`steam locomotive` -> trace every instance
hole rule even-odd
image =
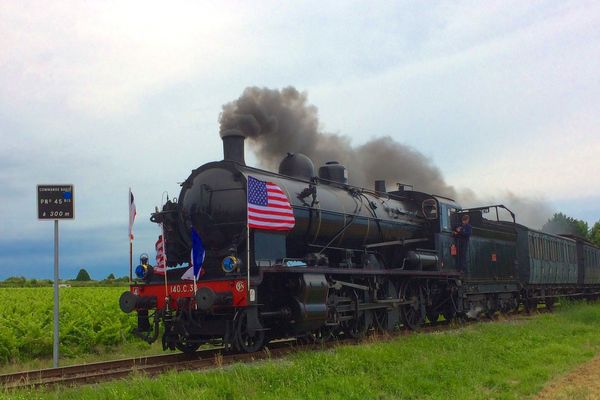
[[[417,330],[426,320],[451,319],[458,315],[474,317],[515,310],[523,303],[529,310],[544,302],[550,308],[561,297],[597,297],[600,292],[600,249],[580,238],[551,235],[517,224],[513,213],[501,204],[463,210],[453,199],[408,189],[400,184],[396,191],[387,191],[385,181],[376,181],[373,190],[349,185],[345,166],[331,161],[316,171],[312,161],[304,155],[287,153],[276,173],[246,166],[244,158],[244,136],[235,130],[223,134],[224,160],[206,164],[198,168],[183,182],[180,195],[152,214],[151,221],[162,225],[168,270],[163,276],[146,270],[120,298],[120,308],[127,313],[136,311],[138,322],[135,333],[148,342],[157,340],[163,324],[162,344],[164,348],[192,352],[205,343],[218,343],[241,352],[256,352],[272,339],[292,337],[323,341],[337,335],[360,337],[371,329],[392,330],[401,325]],[[295,222],[289,229],[251,229],[248,224],[248,179],[275,185],[283,192],[292,209]],[[472,230],[466,266],[459,267],[453,230],[463,215],[470,215]],[[182,279],[190,261],[192,228],[200,234],[205,251],[201,275],[197,281]]]

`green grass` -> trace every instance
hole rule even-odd
[[[378,342],[355,346],[341,347],[331,350],[293,355],[283,360],[273,360],[250,365],[237,365],[208,372],[191,372],[169,373],[153,379],[140,376],[125,380],[84,387],[46,392],[20,392],[4,395],[17,399],[148,399],[200,398],[205,399],[474,399],[523,399],[537,393],[547,381],[587,360],[600,351],[600,305],[575,304],[564,306],[554,314],[542,314],[532,318],[474,325],[446,332],[418,334],[396,338],[388,342]]]
[[[119,308],[118,302],[120,294],[127,289],[122,287],[72,287],[60,289],[60,352],[63,357],[77,357],[88,354],[99,354],[129,343],[140,342],[130,333],[135,324],[135,314],[125,314]],[[53,331],[53,288],[0,288],[0,366],[38,360],[50,359],[52,355]]]
[[[170,353],[179,353],[179,351],[163,351],[162,346],[159,340],[151,345],[138,339],[133,340],[135,341],[127,342],[121,345],[109,346],[98,346],[89,352],[65,357],[61,356],[59,364],[60,367],[119,359],[145,356],[158,355]],[[0,374],[8,374],[22,371],[44,369],[53,367],[53,361],[51,356],[23,361],[13,361],[0,366]]]

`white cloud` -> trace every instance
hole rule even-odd
[[[207,3],[185,2],[164,3],[142,2],[57,2],[49,7],[46,3],[24,2],[7,2],[0,16],[3,22],[0,29],[0,65],[3,72],[0,76],[5,95],[13,101],[19,101],[24,105],[33,100],[52,103],[60,102],[69,109],[99,117],[130,112],[139,106],[139,102],[151,93],[187,79],[193,75],[205,75],[214,73],[214,66],[234,66],[237,60],[251,57],[244,51],[246,43],[232,51],[226,51],[240,36],[243,18],[230,7]]]
[[[520,195],[543,196],[557,200],[597,197],[600,192],[600,177],[597,159],[600,155],[600,120],[595,113],[585,115],[572,115],[555,125],[544,126],[535,132],[529,132],[507,145],[499,147],[492,144],[486,150],[487,162],[480,162],[475,166],[461,169],[459,174],[452,174],[448,179],[459,186],[470,187],[476,182],[481,193],[489,195],[502,190],[509,190]]]
[[[0,199],[12,208],[0,212],[0,238],[26,238],[40,230],[33,208],[35,183],[63,181],[75,183],[80,204],[72,230],[119,224],[128,220],[124,197],[130,185],[137,195],[140,229],[165,189],[178,196],[178,183],[201,163],[222,158],[217,119],[221,104],[235,99],[248,84],[281,87],[291,84],[309,92],[309,100],[319,108],[325,129],[350,135],[357,144],[372,136],[391,135],[431,156],[445,174],[449,183],[493,195],[503,190],[549,197],[597,195],[600,191],[597,169],[600,92],[600,6],[595,2],[463,2],[438,5],[374,3],[188,2],[1,2],[0,8],[0,183],[4,184]],[[152,249],[150,239],[139,247]]]

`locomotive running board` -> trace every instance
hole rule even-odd
[[[364,247],[368,249],[369,248],[383,247],[387,246],[398,245],[405,246],[403,245],[409,244],[428,241],[431,239],[425,238],[418,238],[416,239],[412,239],[400,240],[383,242],[365,245]]]
[[[415,277],[420,277],[425,278],[429,277],[440,278],[460,278],[460,272],[450,271],[430,271],[412,270],[390,269],[368,269],[346,268],[309,267],[289,267],[278,265],[280,266],[262,267],[259,270],[261,274],[266,273],[293,273],[297,274],[304,273],[335,275],[389,275]]]

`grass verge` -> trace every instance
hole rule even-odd
[[[138,339],[137,341],[115,346],[98,346],[93,348],[93,352],[68,357],[61,357],[59,361],[59,367],[74,365],[99,362],[119,359],[166,354],[167,352],[163,351],[162,344],[158,341],[150,345]],[[50,357],[44,357],[31,360],[21,361],[14,361],[4,364],[0,364],[0,374],[8,374],[23,371],[52,368],[54,360]],[[174,353],[179,353],[179,351],[168,351]]]
[[[376,342],[358,346],[345,346],[321,352],[297,354],[282,360],[272,360],[250,365],[237,365],[206,372],[191,372],[168,373],[156,378],[137,376],[125,380],[78,388],[67,388],[46,392],[26,391],[4,394],[6,398],[21,399],[134,399],[145,398],[162,399],[185,398],[220,399],[321,399],[520,399],[530,397],[538,392],[547,381],[588,360],[600,351],[600,305],[572,304],[564,306],[554,314],[544,314],[531,318],[472,325],[457,330],[400,337],[388,342]]]

